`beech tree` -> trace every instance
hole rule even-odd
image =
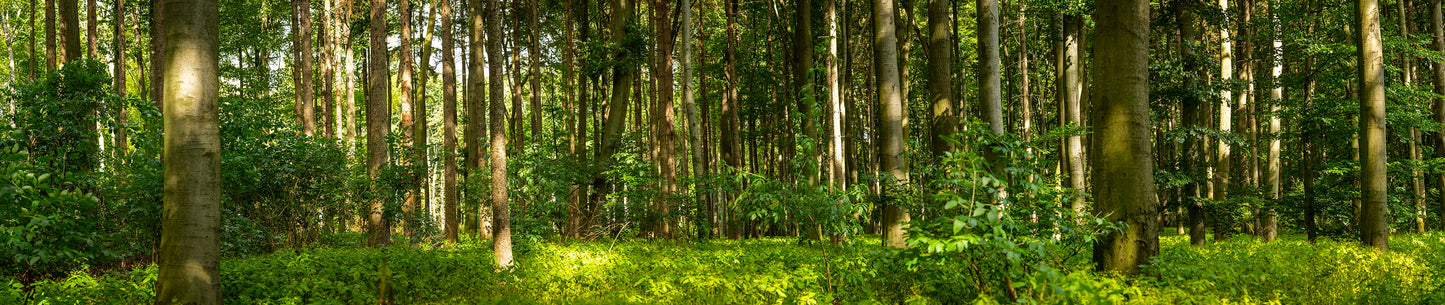
[[[157,253],[156,304],[221,304],[219,263],[221,254],[221,145],[219,137],[219,55],[218,4],[212,0],[164,0],[165,34],[181,47],[166,48],[164,60],[170,69],[161,73],[167,85],[164,131],[164,190],[164,204],[161,220],[161,235]]]

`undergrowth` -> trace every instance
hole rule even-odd
[[[508,271],[496,268],[485,240],[443,248],[393,247],[381,249],[353,248],[324,248],[289,250],[268,255],[226,260],[222,263],[222,291],[228,304],[364,304],[384,298],[396,304],[517,303],[570,304],[664,303],[681,304],[741,304],[998,303],[998,296],[983,296],[972,290],[974,280],[959,261],[919,260],[911,263],[897,252],[874,246],[877,239],[862,239],[838,246],[786,239],[690,241],[629,240],[625,239],[579,243],[537,242],[519,246],[518,268]],[[1245,236],[1200,247],[1189,247],[1186,236],[1163,237],[1161,253],[1143,275],[1130,277],[1074,271],[1043,284],[1052,291],[1037,303],[1059,304],[1445,304],[1445,234],[1393,236],[1391,253],[1376,253],[1349,241],[1323,240],[1313,246],[1293,235],[1268,244]],[[65,277],[23,285],[13,278],[1,278],[0,304],[143,304],[152,301],[156,269],[152,266],[127,272],[93,275],[81,269]],[[1087,256],[1075,260],[1087,265]]]

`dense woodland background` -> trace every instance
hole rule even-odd
[[[231,302],[315,302],[494,302],[523,296],[546,303],[594,298],[573,274],[532,273],[536,268],[587,265],[589,255],[627,260],[635,269],[607,269],[597,283],[630,282],[637,295],[600,294],[622,301],[688,302],[685,295],[716,295],[721,303],[865,300],[1113,302],[1144,297],[1159,303],[1279,300],[1296,303],[1445,301],[1439,279],[1445,217],[1445,38],[1440,0],[1241,0],[1199,1],[721,0],[293,0],[152,1],[0,0],[4,94],[0,123],[0,266],[10,286],[0,301],[167,302],[168,291],[107,287],[167,285],[167,233],[216,243],[211,283]],[[214,126],[219,168],[187,172],[218,180],[209,205],[173,202],[171,161],[201,160],[167,156],[166,132],[205,133],[199,126]],[[190,108],[189,47],[214,44],[216,75],[214,122],[174,121],[168,93]],[[296,255],[312,261],[306,271],[375,270],[354,293],[278,292],[246,285],[326,276],[269,274]],[[657,258],[672,268],[733,270],[712,279],[779,277],[782,286],[713,286],[680,278],[646,286],[624,274],[648,274]],[[480,270],[453,278],[389,279],[427,268]],[[171,211],[211,211],[204,226],[166,225]],[[194,9],[217,12],[199,26],[169,18]],[[88,295],[66,281],[80,276],[103,278]],[[1363,270],[1279,271],[1349,263]],[[509,282],[493,268],[524,278],[485,294],[489,282]],[[1345,279],[1307,288],[1287,287],[1320,280],[1314,273]],[[218,26],[216,38],[194,37],[206,21]],[[1249,284],[1254,292],[1218,292],[1229,283]],[[453,293],[414,294],[441,282]],[[1255,273],[1298,275],[1274,280],[1245,278]],[[738,270],[773,261],[799,265]]]

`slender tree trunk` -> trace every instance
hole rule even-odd
[[[341,74],[341,80],[344,93],[344,127],[345,141],[351,149],[355,149],[356,137],[359,132],[356,120],[355,87],[354,70],[356,72],[353,40],[351,24],[352,18],[352,0],[339,0],[340,17],[337,22],[340,26],[339,31],[346,34],[339,35],[341,42],[342,57],[345,62],[344,69]]]
[[[1094,19],[1098,28],[1094,43],[1096,63],[1095,72],[1098,94],[1093,97],[1095,138],[1097,142],[1091,155],[1096,161],[1092,171],[1095,213],[1112,221],[1122,221],[1127,225],[1122,231],[1106,234],[1094,246],[1094,259],[1098,270],[1134,273],[1159,251],[1158,231],[1158,212],[1153,175],[1153,154],[1150,139],[1150,117],[1148,91],[1149,38],[1136,34],[1149,32],[1149,2],[1144,0],[1102,0],[1097,3]]]
[[[1445,100],[1439,96],[1445,95],[1445,64],[1437,62],[1432,64],[1434,92],[1437,96],[1433,98],[1432,110],[1433,118],[1438,124],[1445,124]],[[1433,33],[1433,49],[1438,52],[1445,52],[1445,16],[1442,16],[1442,0],[1432,0],[1431,5],[1431,22]],[[1445,220],[1445,172],[1435,178],[1439,194],[1440,207],[1439,208],[1440,218]],[[1445,131],[1436,131],[1435,136],[1435,158],[1445,157]],[[1445,221],[1442,221],[1442,228],[1445,228]]]
[[[654,23],[658,29],[656,33],[657,52],[654,71],[657,84],[656,108],[652,111],[655,122],[656,151],[662,177],[663,188],[655,207],[655,211],[659,217],[654,232],[660,236],[667,237],[672,235],[671,196],[678,191],[677,180],[677,163],[675,153],[675,112],[673,98],[673,88],[672,53],[674,47],[673,10],[667,0],[653,0],[652,10],[654,15]]]
[[[601,173],[610,169],[612,156],[620,143],[627,115],[627,108],[629,103],[628,96],[632,86],[633,67],[623,64],[612,66],[612,75],[611,96],[608,101],[609,106],[604,127],[605,131],[597,156],[597,161],[601,166],[600,170],[594,181],[595,194],[592,202],[602,202],[611,190],[604,177]],[[633,11],[633,6],[628,2],[634,0],[609,0],[609,4],[613,13],[610,22],[610,28],[612,35],[609,39],[609,44],[620,44],[627,34],[627,19],[631,18]],[[615,62],[628,62],[633,55],[623,49],[613,53]]]
[[[1060,38],[1061,52],[1058,56],[1056,72],[1058,76],[1056,82],[1056,93],[1060,96],[1059,101],[1062,105],[1065,124],[1076,126],[1083,126],[1082,100],[1083,74],[1081,55],[1080,30],[1083,20],[1079,15],[1061,15],[1062,31]],[[1067,207],[1081,213],[1086,209],[1084,194],[1085,190],[1085,154],[1084,137],[1080,135],[1070,135],[1065,137],[1064,150],[1069,172],[1067,186],[1076,191],[1075,196],[1067,203]]]
[[[415,113],[417,102],[413,100],[414,95],[413,80],[413,66],[411,19],[412,10],[410,0],[399,0],[398,15],[400,23],[398,40],[400,44],[397,56],[399,61],[397,69],[397,85],[400,115],[398,128],[402,131],[402,139],[400,145],[404,149],[416,149],[416,137],[424,136],[415,133],[415,128],[414,118],[420,114]],[[413,235],[411,219],[417,208],[419,183],[406,191],[402,206],[404,215],[402,219],[403,232],[409,236]],[[404,167],[420,168],[421,159],[411,159],[401,158],[398,165]]]
[[[1281,148],[1280,136],[1281,128],[1279,114],[1284,95],[1283,86],[1280,81],[1284,69],[1283,64],[1283,36],[1281,23],[1278,14],[1279,7],[1273,2],[1266,1],[1270,20],[1271,44],[1269,59],[1271,66],[1269,82],[1270,88],[1270,96],[1268,132],[1268,150],[1266,172],[1266,176],[1270,198],[1276,202],[1280,200],[1282,185],[1281,177],[1282,163],[1280,158]],[[1278,213],[1273,207],[1262,209],[1261,235],[1266,242],[1277,239]]]
[[[79,21],[79,7],[78,0],[60,0],[59,9],[61,21],[61,30],[63,50],[62,63],[66,63],[71,62],[80,58],[82,54]]]
[[[336,135],[335,130],[335,108],[336,104],[335,71],[334,65],[339,62],[336,58],[336,43],[334,39],[336,33],[334,20],[331,16],[336,13],[333,7],[333,0],[323,0],[323,10],[318,17],[321,23],[317,30],[316,37],[317,42],[321,43],[320,50],[320,65],[321,70],[319,78],[321,82],[318,96],[321,101],[322,112],[321,117],[322,133],[324,137],[334,139]]]
[[[539,15],[538,10],[538,0],[527,0],[529,14],[528,23],[531,30],[529,33],[529,78],[530,110],[531,114],[530,121],[530,137],[537,140],[542,128],[542,122],[543,116],[541,104],[541,74],[540,63],[543,57],[539,44],[542,29],[538,24]]]
[[[98,33],[97,12],[96,8],[97,4],[97,0],[87,0],[87,40],[88,46],[86,55],[92,58],[96,57],[98,47],[97,42]]]
[[[1032,140],[1033,108],[1031,92],[1028,41],[1028,34],[1026,24],[1027,17],[1026,10],[1027,6],[1022,3],[1018,3],[1019,8],[1017,24],[1019,31],[1017,38],[1019,36],[1018,72],[1020,79],[1018,96],[1019,98],[1020,133],[1021,139],[1027,142]],[[1025,147],[1025,152],[1031,155],[1033,151],[1033,147]]]
[[[569,36],[567,40],[570,71],[577,85],[574,89],[577,99],[575,130],[573,134],[572,151],[579,164],[586,164],[588,160],[586,152],[587,126],[590,116],[590,95],[589,80],[590,74],[583,71],[578,71],[575,61],[576,55],[576,48],[571,36],[573,15],[580,15],[581,19],[577,22],[581,27],[580,35],[581,41],[585,46],[590,37],[590,27],[587,13],[591,0],[569,0],[565,2],[569,5],[567,12]],[[584,183],[576,183],[574,193],[574,197],[569,207],[568,237],[580,239],[584,224],[584,218],[589,218],[591,209],[587,205],[588,185]],[[580,7],[575,6],[580,1]]]
[[[485,25],[483,8],[487,0],[468,0],[467,10],[470,28],[469,37],[468,65],[466,99],[467,122],[464,136],[466,169],[468,176],[481,174],[482,158],[481,139],[485,137],[487,132],[484,128],[484,124],[486,116],[486,91],[487,82],[485,54]]]
[[[983,116],[993,134],[1004,134],[1006,126],[1003,118],[1001,98],[1001,87],[999,47],[999,9],[998,0],[977,0],[976,4],[978,19],[977,31],[978,55],[978,75],[983,78],[978,82]],[[984,152],[989,155],[990,163],[995,158],[990,149]]]
[[[839,40],[843,41],[843,48],[846,49],[848,36],[840,33],[841,28],[847,25],[846,21],[840,16],[838,8],[839,4],[837,0],[827,0],[826,21],[829,39],[828,46],[827,74],[826,78],[829,94],[828,102],[831,110],[829,114],[830,126],[829,144],[831,153],[828,159],[828,163],[832,173],[830,182],[837,191],[846,191],[846,163],[844,141],[846,109],[844,98],[842,80],[845,77],[840,70],[840,60],[843,60]],[[950,119],[954,119],[950,101],[944,111]],[[944,36],[948,44],[952,44],[950,37]],[[935,123],[937,123],[936,116],[939,109],[935,109]],[[952,92],[950,87],[948,92],[950,96]],[[930,29],[936,29],[930,25]]]
[[[812,110],[816,100],[812,70],[814,66],[814,37],[812,29],[812,20],[813,0],[797,0],[794,12],[793,42],[794,68],[794,85],[799,89],[800,95],[796,99],[797,110],[801,115],[801,127],[805,136],[816,142],[818,138],[815,115]],[[818,180],[817,171],[810,171],[806,173],[802,173],[811,184],[816,184]],[[809,157],[810,160],[815,160],[820,156],[819,149],[814,149]]]
[[[1231,176],[1231,145],[1227,139],[1220,138],[1216,145],[1216,172],[1214,178],[1214,192],[1212,200],[1219,201],[1227,200]],[[1220,82],[1227,84],[1234,78],[1232,40],[1229,29],[1230,17],[1229,0],[1219,0],[1219,4],[1224,14],[1225,20],[1220,28],[1220,38],[1221,44],[1219,57],[1220,63]],[[1221,92],[1218,107],[1218,128],[1221,134],[1229,135],[1232,131],[1232,107],[1233,93],[1229,85],[1225,85],[1225,89]],[[1220,241],[1227,237],[1228,231],[1226,227],[1231,221],[1222,215],[1215,215],[1215,240]]]
[[[1183,84],[1187,91],[1198,87],[1198,76],[1206,75],[1200,63],[1196,49],[1199,39],[1196,19],[1192,11],[1181,6],[1186,5],[1181,2],[1178,17],[1179,31],[1183,44],[1181,51],[1186,71],[1193,72],[1195,77],[1186,76]],[[1191,245],[1198,246],[1205,245],[1207,238],[1205,224],[1205,215],[1204,202],[1196,199],[1205,196],[1203,182],[1192,182],[1184,186],[1182,201],[1188,213],[1187,220]],[[1185,172],[1192,176],[1202,176],[1201,164],[1207,164],[1206,142],[1204,137],[1191,135],[1185,139],[1182,166]],[[1208,119],[1206,115],[1207,109],[1197,94],[1187,94],[1182,101],[1183,124],[1190,129],[1206,128]]]
[[[298,117],[303,133],[309,136],[314,135],[315,124],[314,111],[313,83],[314,77],[312,68],[310,0],[293,0],[293,43],[295,64],[298,71],[292,71],[299,76],[294,76],[297,98],[296,104]]]
[[[442,42],[442,59],[443,129],[443,148],[441,153],[444,165],[443,183],[445,238],[450,242],[455,243],[459,241],[458,236],[459,212],[458,171],[456,158],[457,152],[457,133],[456,74],[454,53],[455,41],[453,32],[454,26],[452,21],[455,16],[452,12],[451,0],[438,0],[438,7],[441,17],[440,33]]]
[[[880,152],[879,166],[881,171],[886,171],[898,183],[907,183],[909,179],[908,165],[903,155],[905,144],[904,129],[905,107],[902,97],[898,64],[897,38],[894,31],[898,28],[894,23],[895,12],[893,0],[874,0],[873,5],[875,69],[877,80],[878,103],[882,108],[881,114],[882,126],[879,132]],[[883,208],[884,245],[901,248],[906,246],[905,223],[909,221],[909,213],[897,203],[885,199]]]
[[[698,107],[695,99],[693,87],[692,44],[693,44],[692,5],[691,0],[681,0],[679,11],[682,13],[681,20],[682,49],[681,56],[681,67],[683,71],[682,90],[682,102],[687,109],[687,120],[689,141],[691,145],[691,162],[696,169],[693,177],[699,178],[707,176],[708,171],[705,165],[706,159]],[[699,190],[694,194],[704,203],[700,207],[708,211],[698,214],[705,215],[707,224],[714,228],[718,226],[716,211],[707,199],[709,194]],[[699,230],[698,236],[714,236],[714,232]]]
[[[506,109],[502,88],[504,79],[500,77],[493,77],[489,83],[490,107],[490,140],[491,194],[493,225],[493,249],[497,264],[504,268],[509,268],[513,265],[508,197],[507,164],[506,156],[507,140],[505,131]],[[501,5],[499,0],[488,0],[486,24],[487,31],[488,57],[494,60],[488,61],[489,75],[501,75],[502,71],[501,53],[503,42],[501,27]]]
[[[942,157],[944,153],[954,149],[953,143],[944,139],[956,132],[957,117],[954,112],[953,105],[955,101],[952,82],[953,42],[951,35],[950,13],[947,7],[950,1],[942,0],[929,0],[929,12],[928,21],[929,34],[928,55],[929,83],[932,106],[932,123],[929,141],[932,152],[936,157]],[[830,84],[836,88],[836,79],[830,79]]]
[[[58,66],[57,58],[58,56],[55,8],[54,0],[46,0],[45,5],[46,56],[47,68],[48,71],[54,71]],[[159,36],[162,34],[155,25],[160,25],[160,14],[163,1],[153,1],[155,7],[153,10],[153,27],[154,31],[152,36]],[[160,59],[158,48],[153,56]],[[155,79],[160,79],[157,75]],[[159,98],[154,99],[159,101]]]
[[[1422,171],[1418,167],[1411,170],[1413,201],[1415,209],[1414,218],[1416,232],[1422,234],[1426,232],[1426,216],[1427,206],[1425,198],[1426,188]],[[1419,130],[1413,126],[1408,130],[1412,141],[1409,141],[1409,153],[1411,160],[1420,161],[1423,157],[1420,145],[1421,138]],[[1402,54],[1403,69],[1402,74],[1404,87],[1412,87],[1414,79],[1414,56],[1409,54]],[[1409,12],[1406,8],[1406,0],[1397,1],[1399,16],[1399,28],[1402,36],[1408,37],[1411,33],[1411,26],[1409,20]],[[1412,42],[1410,48],[1415,49]]]
[[[127,95],[127,79],[125,63],[125,52],[126,48],[125,39],[125,7],[124,0],[115,0],[113,14],[114,46],[112,58],[114,62],[113,67],[114,88],[117,94],[122,97]],[[128,106],[121,104],[117,118],[120,128],[116,128],[114,138],[115,147],[119,149],[123,152],[129,148],[125,126],[126,125]]]
[[[724,69],[726,85],[723,94],[723,99],[721,107],[721,125],[720,154],[726,165],[734,170],[741,170],[743,166],[742,161],[743,152],[739,132],[742,123],[739,114],[739,97],[738,78],[736,66],[736,49],[739,39],[736,20],[739,0],[729,0],[725,1],[727,19],[726,32],[727,40],[724,58]],[[728,234],[730,238],[736,240],[741,238],[741,228],[738,217],[728,217],[729,227]],[[732,202],[730,198],[724,202]]]
[[[151,71],[149,78],[151,86],[149,93],[151,99],[156,105],[157,109],[164,109],[164,95],[165,83],[161,80],[165,68],[164,55],[166,42],[165,31],[165,22],[164,5],[166,1],[158,1],[152,0],[151,36],[151,57],[150,61]],[[54,37],[53,20],[49,20],[50,24],[47,30],[51,32],[50,36]],[[55,68],[54,52],[51,52],[51,71]],[[50,50],[54,50],[55,44],[49,40]],[[55,0],[47,0],[48,4]]]
[[[37,62],[40,60],[36,55],[36,41],[38,36],[36,32],[35,20],[37,14],[36,9],[37,7],[36,0],[29,0],[29,18],[27,21],[27,27],[29,30],[29,38],[27,38],[29,50],[27,57],[29,64],[28,79],[32,81],[35,79],[35,73],[38,68]]]
[[[164,111],[164,204],[161,220],[161,235],[157,257],[156,304],[221,304],[221,281],[219,273],[221,217],[221,154],[219,134],[218,78],[219,56],[218,4],[212,0],[165,0],[168,4],[160,14],[166,16],[164,35],[191,48],[168,48],[163,57],[167,64],[177,68],[164,73],[164,81],[169,83],[166,100],[172,101]]]
[[[367,104],[367,128],[368,174],[372,180],[379,179],[382,169],[389,161],[388,146],[385,138],[390,132],[390,122],[391,118],[388,80],[390,73],[388,69],[389,61],[387,54],[385,16],[386,0],[371,0],[370,12],[368,64],[366,96]],[[385,198],[370,198],[368,231],[369,245],[373,247],[381,247],[390,244],[390,220],[383,215]]]
[[[1385,123],[1385,110],[1386,106],[1384,76],[1383,51],[1379,18],[1380,10],[1377,0],[1359,0],[1357,6],[1357,14],[1359,46],[1358,50],[1360,93],[1360,143],[1359,148],[1361,172],[1361,218],[1360,237],[1363,244],[1381,251],[1388,251],[1389,226],[1386,194],[1387,188]]]
[[[420,172],[416,176],[416,197],[422,206],[423,215],[429,216],[432,210],[430,205],[431,199],[428,184],[432,173],[429,155],[429,125],[427,121],[429,112],[427,105],[429,100],[427,93],[428,83],[432,79],[431,56],[434,49],[432,45],[434,30],[437,18],[438,0],[433,0],[429,6],[427,18],[424,22],[423,37],[420,41],[421,46],[420,57],[421,61],[418,81],[417,98],[413,104],[414,122],[412,126],[413,153]]]

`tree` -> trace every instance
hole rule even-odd
[[[442,154],[444,166],[443,178],[444,220],[444,235],[447,240],[454,243],[458,241],[459,223],[458,173],[456,157],[457,153],[456,132],[457,120],[455,54],[455,41],[453,31],[453,20],[456,16],[452,13],[451,0],[438,0],[438,9],[441,16],[442,65],[443,121],[443,145]]]
[[[97,57],[97,33],[98,29],[97,16],[97,12],[96,8],[97,4],[97,0],[87,0],[87,56],[93,58]]]
[[[314,135],[315,121],[314,117],[313,80],[311,44],[310,0],[292,0],[292,7],[293,11],[292,15],[293,67],[293,79],[296,90],[295,104],[298,123],[302,126],[302,132],[309,136]]]
[[[670,217],[671,211],[670,201],[672,193],[677,192],[677,163],[674,148],[674,143],[676,136],[674,124],[675,116],[673,97],[673,89],[672,52],[674,47],[673,22],[672,9],[669,5],[670,1],[662,0],[652,0],[654,17],[654,23],[657,27],[656,37],[657,49],[654,65],[655,79],[657,83],[656,109],[653,110],[654,131],[657,157],[662,177],[662,194],[658,198],[654,208],[658,219],[653,232],[659,236],[671,236],[672,230]]]
[[[1093,258],[1098,270],[1134,273],[1159,251],[1158,231],[1158,212],[1153,175],[1153,155],[1150,137],[1149,85],[1148,81],[1149,45],[1148,37],[1136,34],[1149,32],[1150,17],[1149,2],[1144,0],[1102,0],[1097,2],[1094,19],[1098,30],[1095,35],[1094,50],[1096,61],[1095,77],[1097,94],[1093,96],[1095,108],[1093,157],[1095,161],[1092,173],[1095,213],[1112,221],[1122,221],[1127,226],[1121,231],[1108,233],[1095,242]]]
[[[839,14],[838,4],[836,0],[828,0],[826,15],[829,39],[828,46],[827,77],[830,129],[829,139],[830,155],[828,159],[831,175],[830,183],[838,190],[846,190],[847,184],[847,175],[844,139],[845,128],[844,119],[847,115],[847,109],[843,99],[841,80],[844,76],[839,63],[842,58],[839,47],[839,40],[843,41],[846,50],[846,40],[850,38],[840,33],[840,28],[845,23]],[[952,118],[953,113],[951,108],[945,111]],[[945,38],[948,45],[952,45],[952,40]],[[951,56],[948,64],[951,65]]]
[[[1227,88],[1222,90],[1218,104],[1218,129],[1221,134],[1227,135],[1232,132],[1233,113],[1231,105],[1233,93],[1229,85],[1234,76],[1233,62],[1234,64],[1232,41],[1229,28],[1230,20],[1229,0],[1219,0],[1219,4],[1224,14],[1224,21],[1220,27],[1220,81]],[[1226,137],[1219,137],[1216,147],[1216,168],[1214,176],[1214,191],[1212,201],[1227,201],[1231,179],[1232,162],[1231,155],[1231,145]],[[1221,230],[1221,226],[1230,222],[1226,219],[1215,220],[1216,226],[1215,236],[1217,241],[1228,235],[1226,230]]]
[[[1081,55],[1080,31],[1083,21],[1079,16],[1071,14],[1059,14],[1062,32],[1057,46],[1060,50],[1057,55],[1057,68],[1056,92],[1059,96],[1058,102],[1062,104],[1064,124],[1083,126],[1082,96],[1083,78]],[[1069,176],[1066,185],[1077,193],[1069,203],[1067,207],[1082,213],[1086,207],[1085,198],[1085,154],[1084,137],[1080,135],[1067,135],[1063,144],[1064,161],[1067,165]]]
[[[999,135],[1004,134],[1006,129],[1002,113],[999,44],[999,7],[998,0],[976,0],[978,31],[977,43],[978,49],[978,76],[983,77],[979,82],[979,95],[982,103],[981,108],[984,119],[988,124],[991,132]],[[986,150],[985,154],[989,156],[991,163],[994,159],[992,150]]]
[[[491,208],[493,219],[493,249],[497,264],[505,269],[513,266],[513,257],[511,241],[510,216],[508,201],[507,160],[507,139],[505,131],[506,109],[502,88],[504,79],[500,77],[493,77],[489,83],[491,150],[490,162],[491,170]],[[487,30],[488,58],[489,74],[495,76],[502,75],[502,59],[501,5],[499,0],[488,0],[486,24]]]
[[[397,56],[399,57],[397,82],[400,116],[399,128],[403,134],[403,146],[409,148],[415,148],[415,137],[424,137],[425,135],[415,134],[414,125],[414,118],[425,114],[415,114],[413,95],[412,78],[413,63],[411,46],[412,42],[411,27],[411,6],[409,0],[400,0],[398,6],[400,23],[399,52]],[[403,212],[409,214],[415,211],[417,203],[417,189],[407,190],[403,203]],[[403,223],[407,235],[412,235],[411,226],[406,219],[411,217],[405,217]],[[407,164],[413,161],[421,161],[417,159],[402,159],[401,163],[405,166],[415,164]]]
[[[388,145],[385,138],[390,132],[390,124],[391,118],[388,79],[390,74],[388,69],[389,63],[386,44],[387,30],[385,24],[386,0],[371,0],[369,34],[369,48],[367,56],[368,65],[366,89],[367,111],[367,144],[368,160],[367,175],[374,180],[379,178],[383,168],[389,161]],[[390,244],[390,220],[384,215],[385,205],[385,198],[371,198],[368,213],[368,244],[373,247],[380,247]]]
[[[1437,96],[1433,98],[1432,110],[1433,118],[1437,124],[1445,124],[1445,98],[1439,97],[1445,94],[1445,64],[1436,63],[1432,65],[1434,92]],[[1432,46],[1436,52],[1445,52],[1445,14],[1442,14],[1442,0],[1432,0],[1430,9],[1433,34]],[[1445,157],[1445,131],[1438,131],[1435,135],[1435,158]],[[1441,219],[1445,219],[1445,191],[1441,191],[1438,198],[1441,205],[1439,212]],[[1445,190],[1445,172],[1436,176],[1436,182],[1438,189]],[[1445,227],[1445,222],[1442,222],[1442,227]]]
[[[221,155],[219,129],[219,48],[218,3],[213,0],[166,0],[165,10],[160,13],[165,16],[165,35],[179,44],[194,47],[185,49],[173,48],[166,50],[164,59],[172,69],[165,72],[163,78],[171,90],[166,92],[166,100],[172,101],[164,110],[164,139],[165,157],[163,163],[165,180],[160,243],[157,254],[158,271],[156,292],[157,304],[220,304],[220,271]]]
[[[1202,246],[1206,241],[1205,215],[1204,202],[1196,198],[1208,196],[1203,190],[1202,182],[1190,182],[1183,187],[1182,203],[1186,208],[1188,215],[1187,220],[1191,245]],[[1183,68],[1198,75],[1205,75],[1197,57],[1198,33],[1194,13],[1186,8],[1180,8],[1178,18],[1179,32],[1185,46],[1181,51],[1185,61]],[[1201,164],[1207,163],[1206,144],[1202,136],[1191,136],[1185,139],[1182,169],[1192,175],[1199,175]],[[1181,101],[1182,122],[1188,128],[1202,129],[1206,127],[1208,120],[1207,109],[1197,94],[1187,94]],[[1198,85],[1198,77],[1187,77],[1183,84],[1186,89],[1195,89]]]
[[[631,90],[634,68],[631,63],[633,54],[621,48],[613,53],[611,96],[608,101],[609,108],[607,113],[602,141],[596,157],[601,165],[601,169],[594,180],[594,197],[593,202],[601,202],[610,190],[602,173],[610,169],[612,156],[616,151],[620,141],[624,127],[628,104],[628,95]],[[628,34],[627,20],[633,15],[634,7],[633,0],[609,0],[609,4],[613,13],[609,26],[612,35],[607,43],[614,45],[620,45]]]
[[[899,73],[894,4],[892,0],[874,0],[873,5],[875,70],[877,81],[878,103],[881,108],[880,113],[881,127],[878,134],[880,143],[879,170],[887,172],[896,183],[907,183],[909,176],[906,160],[902,154],[905,147],[904,127],[905,107],[902,97]],[[905,248],[905,223],[909,221],[909,214],[897,203],[889,202],[893,199],[884,199],[883,208],[884,245]]]
[[[55,12],[54,0],[46,0],[45,7],[46,55],[47,71],[54,71],[57,66],[57,50]],[[154,1],[156,8],[153,12],[159,12],[162,1]],[[154,24],[159,24],[159,14],[153,13],[158,18],[153,18]],[[159,60],[159,52],[152,55]],[[160,32],[156,31],[152,36],[159,36]]]
[[[953,105],[955,101],[952,82],[953,42],[951,35],[948,5],[949,1],[943,0],[929,0],[928,26],[929,30],[928,58],[930,99],[932,103],[932,125],[930,130],[929,141],[933,154],[940,157],[946,152],[954,149],[952,142],[948,141],[943,137],[950,136],[956,132],[957,118],[954,113]],[[835,77],[830,75],[830,82],[836,81]]]
[[[149,81],[151,85],[149,95],[151,99],[156,105],[158,109],[164,109],[164,98],[163,94],[165,86],[161,78],[163,74],[165,63],[163,60],[166,40],[165,34],[164,21],[165,15],[163,14],[165,1],[158,1],[152,0],[152,11],[150,39],[150,50],[151,58],[150,60],[151,72],[149,76]],[[53,22],[47,29],[52,37],[54,36],[53,21],[48,17],[48,22]],[[54,57],[52,52],[50,61],[52,71],[54,68]],[[53,50],[54,46],[53,42],[48,41],[49,49]],[[53,1],[55,0],[47,0],[47,4]],[[47,15],[49,16],[51,12],[47,11]]]
[[[1365,245],[1381,251],[1388,251],[1389,225],[1388,221],[1386,164],[1385,113],[1386,108],[1383,55],[1383,51],[1379,18],[1380,8],[1377,0],[1358,0],[1356,14],[1358,47],[1357,51],[1360,107],[1359,122],[1359,140],[1361,201],[1360,238]]]
[[[81,47],[79,20],[79,9],[78,0],[60,0],[59,9],[61,20],[60,30],[62,36],[63,54],[61,63],[67,63],[80,58],[82,54]]]

